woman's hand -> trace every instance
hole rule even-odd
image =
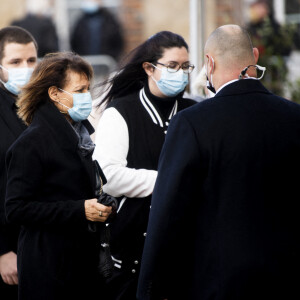
[[[94,198],[92,199],[86,200],[84,204],[85,208],[85,213],[87,220],[95,222],[105,222],[111,213],[112,209],[112,207],[105,206],[99,203],[98,203],[96,198]]]
[[[0,273],[3,280],[6,284],[11,285],[17,285],[18,283],[17,263],[17,255],[13,252],[11,251],[7,253],[0,256]]]

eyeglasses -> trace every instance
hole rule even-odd
[[[163,66],[167,68],[167,71],[171,73],[175,73],[181,68],[185,74],[188,74],[192,72],[195,67],[194,65],[187,63],[185,63],[181,65],[179,63],[175,62],[170,62],[169,64],[165,64],[157,62],[156,63]]]

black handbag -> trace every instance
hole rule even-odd
[[[114,264],[112,260],[110,249],[110,232],[109,223],[112,222],[114,217],[115,217],[118,206],[118,202],[116,198],[108,194],[103,192],[103,186],[106,182],[106,179],[97,161],[94,161],[95,171],[96,177],[95,192],[95,196],[98,200],[98,202],[106,206],[112,206],[112,212],[107,220],[103,223],[90,223],[90,230],[94,232],[99,232],[100,238],[100,246],[99,259],[98,270],[100,274],[103,278],[108,278],[113,274]]]

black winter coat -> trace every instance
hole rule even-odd
[[[38,46],[38,57],[42,57],[48,53],[59,51],[58,38],[55,26],[50,17],[43,16],[39,16],[32,14],[27,14],[24,18],[15,21],[10,25],[19,26],[29,31],[33,36],[37,42]]]
[[[7,150],[11,145],[26,128],[22,121],[17,116],[16,111],[15,100],[12,95],[2,88],[0,86],[0,256],[11,251],[17,253],[17,244],[19,232],[19,226],[8,225],[6,221],[4,209],[6,186],[6,179],[7,175],[5,165],[5,158]],[[2,281],[2,277],[0,275],[0,294],[7,293],[7,298],[12,299],[17,299],[16,292],[11,290],[17,290],[17,286],[8,286]]]
[[[171,121],[159,162],[158,175],[152,198],[152,203],[139,280],[138,299],[144,300],[151,299],[232,300],[299,299],[300,238],[299,219],[300,121],[300,106],[270,93],[257,80],[244,79],[225,86],[214,98],[202,102],[177,114]]]
[[[89,14],[87,13],[83,14],[79,19],[76,24],[71,37],[71,44],[72,50],[81,55],[109,55],[116,60],[119,59],[124,47],[124,40],[121,25],[112,13],[105,8],[100,8],[97,12]]]
[[[19,300],[74,299],[90,299],[98,297],[99,283],[97,272],[98,248],[98,234],[88,233],[88,223],[85,216],[84,201],[94,197],[95,178],[91,155],[83,156],[78,149],[78,137],[70,124],[51,102],[41,106],[37,111],[31,124],[12,146],[7,153],[7,161],[8,176],[6,200],[6,210],[8,222],[22,226],[18,246]],[[92,129],[89,123],[85,121],[85,125],[90,133]]]

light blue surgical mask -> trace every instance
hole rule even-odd
[[[8,72],[8,78],[7,82],[2,81],[0,78],[0,80],[4,86],[7,90],[15,95],[17,95],[20,93],[20,89],[29,82],[31,76],[33,71],[33,68],[15,68],[7,69],[0,65],[0,68]]]
[[[60,102],[59,103],[67,108],[68,108],[68,113],[72,119],[76,122],[82,121],[87,119],[90,114],[92,110],[92,98],[90,92],[82,93],[71,93],[59,88],[59,90],[60,90],[72,96],[73,98],[73,107],[71,108],[67,106]]]
[[[167,68],[158,68],[157,66],[153,65],[157,69],[161,70],[161,77],[158,81],[152,76],[151,78],[155,81],[157,86],[161,92],[165,95],[169,97],[172,97],[177,95],[184,90],[186,86],[188,83],[188,74],[184,73],[182,69],[181,69],[176,72],[172,73],[168,72]]]

